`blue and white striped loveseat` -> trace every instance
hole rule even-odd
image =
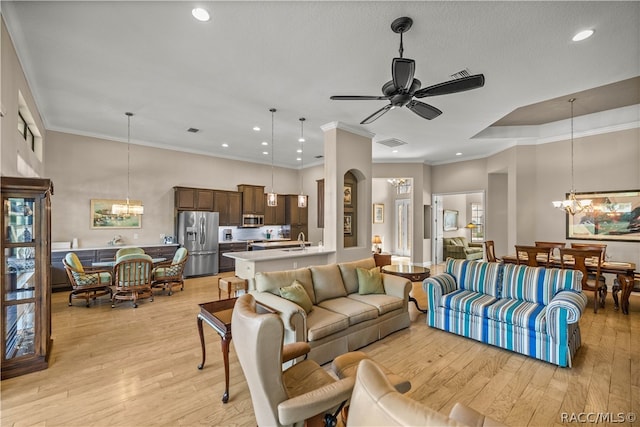
[[[565,367],[571,365],[572,358],[581,344],[579,320],[588,300],[581,290],[581,272],[574,270],[563,270],[559,269],[452,259],[447,259],[444,273],[425,279],[423,285],[428,301],[427,325]]]

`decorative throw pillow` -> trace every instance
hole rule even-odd
[[[292,284],[286,287],[279,288],[279,292],[281,297],[291,301],[297,304],[304,309],[307,314],[313,309],[313,305],[311,300],[303,286],[298,280],[294,280]]]
[[[358,267],[356,271],[358,278],[358,286],[359,284],[358,292],[360,295],[373,294],[383,294],[385,293],[381,274],[379,268],[375,267],[371,269],[364,269]]]

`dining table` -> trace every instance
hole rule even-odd
[[[621,308],[623,314],[628,315],[629,299],[633,286],[633,282],[636,268],[636,264],[632,262],[620,261],[605,261],[601,263],[600,272],[603,273],[615,274],[623,288],[615,287],[612,290],[613,297],[616,309]],[[502,255],[501,262],[512,264],[518,264],[518,258],[516,254]],[[555,268],[561,268],[562,264],[559,256],[551,256],[549,259],[548,267]],[[588,273],[597,273],[597,262],[585,262]],[[547,263],[546,257],[541,256],[537,259],[541,263]],[[571,260],[565,260],[565,264],[571,269]],[[621,292],[620,304],[618,301],[618,292]],[[622,281],[621,277],[628,278]],[[526,258],[521,255],[521,260]]]

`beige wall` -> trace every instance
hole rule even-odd
[[[79,239],[81,246],[103,245],[116,234],[120,234],[128,244],[158,243],[160,234],[174,234],[174,207],[173,186],[189,186],[237,191],[237,184],[271,185],[271,166],[185,153],[131,144],[130,198],[143,201],[145,208],[141,229],[120,229],[98,230],[90,229],[90,199],[121,199],[126,197],[127,185],[127,143],[56,132],[48,132],[46,148],[46,176],[54,181],[55,193],[52,199],[52,241],[69,241],[75,237]],[[275,167],[275,190],[282,194],[295,194],[299,192],[298,170]],[[138,240],[134,239],[134,234],[138,234]]]
[[[35,125],[43,135],[45,128],[34,101],[12,42],[2,18],[0,26],[0,42],[1,46],[0,61],[0,107],[5,115],[1,118],[2,125],[0,129],[0,175],[7,176],[14,176],[27,175],[44,177],[44,162],[39,159],[19,133],[17,129],[18,121],[18,95],[20,91],[33,117]],[[18,168],[18,157],[22,158],[26,164]]]
[[[487,219],[487,238],[502,243],[496,247],[497,256],[513,252],[513,245],[531,243],[536,240],[561,241],[572,242],[565,238],[565,215],[551,206],[551,201],[563,199],[571,187],[570,140],[531,146],[516,146],[486,159],[432,166],[432,193],[472,191],[488,186],[486,211]],[[603,191],[640,189],[640,129],[632,129],[574,139],[575,185],[577,191]],[[640,244],[629,242],[608,242],[607,252],[612,258],[640,263]],[[489,180],[489,174],[501,174],[497,180]],[[507,221],[498,221],[503,217]]]

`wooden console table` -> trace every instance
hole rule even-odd
[[[212,327],[221,337],[221,349],[223,357],[225,372],[225,390],[222,397],[222,402],[227,403],[229,399],[229,345],[232,338],[231,321],[233,309],[237,298],[231,298],[222,300],[208,302],[199,304],[200,312],[197,317],[197,323],[200,339],[202,351],[202,360],[198,367],[199,371],[204,368],[206,357],[206,352],[203,329],[203,321]],[[256,302],[256,311],[259,313],[275,313],[276,311],[265,305]]]

